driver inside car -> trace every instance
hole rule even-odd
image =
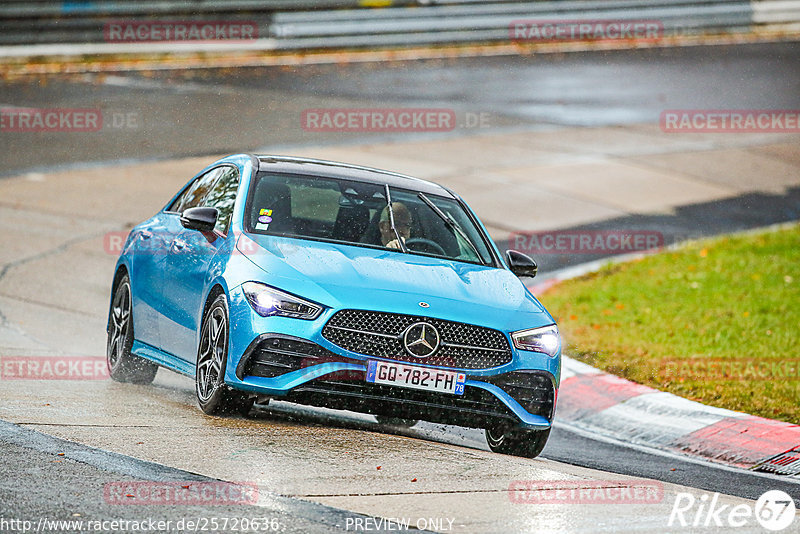
[[[412,219],[411,214],[407,207],[401,202],[392,202],[392,208],[395,227],[403,243],[410,238]],[[399,250],[401,247],[393,230],[391,225],[390,218],[389,205],[383,209],[380,217],[379,224],[381,243],[385,247]]]

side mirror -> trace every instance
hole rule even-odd
[[[212,232],[217,222],[218,212],[217,208],[209,207],[195,207],[186,209],[182,214],[180,220],[182,226],[188,229],[203,232]]]
[[[536,276],[538,269],[537,263],[530,257],[520,252],[513,250],[507,250],[506,255],[510,269],[517,277],[528,277],[532,278]]]

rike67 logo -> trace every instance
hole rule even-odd
[[[781,490],[770,490],[761,495],[754,506],[747,504],[732,505],[719,503],[720,493],[702,495],[698,498],[690,493],[677,493],[668,522],[668,527],[691,527],[693,531],[704,528],[731,527],[735,528],[749,526],[753,526],[754,520],[765,529],[771,531],[783,531],[794,523],[796,512],[796,506],[791,496]]]

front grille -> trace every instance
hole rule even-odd
[[[344,310],[336,313],[327,323],[321,334],[329,341],[346,350],[364,355],[436,366],[469,369],[484,369],[499,366],[512,361],[512,352],[504,334],[496,330],[478,326],[418,316],[356,310]],[[402,336],[407,328],[417,322],[426,322],[436,327],[439,332],[441,341],[439,349],[431,356],[422,359],[409,355],[403,347]]]

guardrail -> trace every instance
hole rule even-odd
[[[510,37],[510,25],[514,20],[561,21],[587,21],[610,20],[619,21],[654,20],[662,24],[664,29],[673,33],[724,27],[737,28],[750,26],[752,19],[752,10],[749,0],[732,0],[697,2],[677,0],[642,1],[638,0],[618,0],[608,2],[578,1],[428,6],[424,8],[395,8],[390,10],[344,11],[329,13],[275,13],[271,27],[274,37],[280,40],[282,48],[308,48],[358,46],[383,46],[399,43],[425,44],[472,41],[508,41]]]
[[[717,31],[737,31],[751,28],[755,25],[800,22],[800,0],[565,0],[543,1],[473,0],[389,1],[389,7],[369,7],[385,4],[385,0],[205,0],[187,1],[123,0],[100,2],[61,2],[34,0],[25,2],[12,1],[0,4],[0,56],[22,46],[103,43],[94,53],[128,51],[140,43],[109,43],[104,28],[109,21],[122,21],[133,24],[157,21],[247,21],[257,28],[255,40],[224,43],[226,48],[276,50],[403,46],[452,43],[510,41],[510,23],[515,20],[560,21],[659,21],[666,36]],[[207,42],[181,43],[181,50],[214,48]],[[147,49],[169,51],[171,43],[163,42],[154,44],[151,40]]]

